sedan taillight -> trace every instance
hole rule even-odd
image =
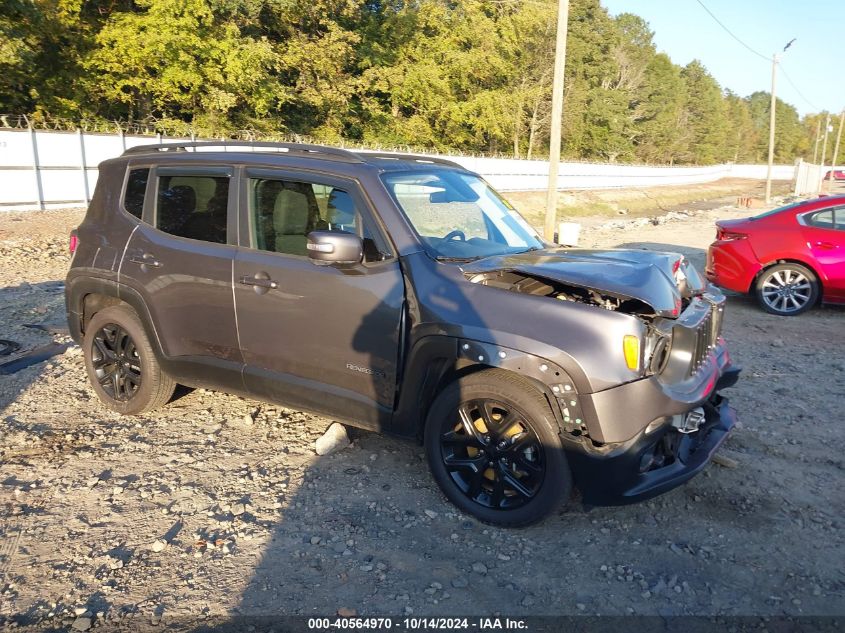
[[[743,233],[735,232],[718,227],[716,239],[719,241],[731,241],[745,239],[749,236]]]

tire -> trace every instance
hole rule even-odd
[[[557,423],[543,394],[521,376],[499,369],[487,369],[460,378],[447,386],[436,398],[427,416],[424,437],[425,448],[432,475],[441,489],[453,504],[484,522],[507,527],[521,527],[537,522],[560,507],[568,500],[572,490],[572,476],[561,442]]]
[[[819,284],[816,276],[809,268],[796,263],[788,262],[769,267],[761,272],[755,284],[755,294],[758,302],[763,309],[772,314],[783,316],[795,316],[807,311],[817,303],[820,292]]]
[[[107,407],[121,414],[132,415],[156,409],[167,403],[173,395],[176,384],[161,368],[154,354],[144,327],[133,310],[124,306],[112,306],[97,312],[87,325],[83,341],[85,364],[89,379],[96,394]]]

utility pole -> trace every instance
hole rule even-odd
[[[826,149],[828,133],[831,129],[830,122],[830,116],[828,113],[826,117],[825,127],[825,131],[823,139],[821,159],[820,167],[821,165],[820,173],[823,174],[824,173],[824,169],[826,154]],[[822,181],[824,180],[823,175],[818,181],[817,189],[817,193],[821,192]]]
[[[834,179],[834,172],[836,167],[843,125],[845,122],[845,109],[840,114],[838,130],[831,162],[831,166],[829,178],[830,187],[832,186]]]
[[[771,194],[771,185],[774,155],[776,112],[776,75],[778,60],[778,56],[776,52],[772,56],[771,100],[770,109],[770,123],[769,138],[768,161],[765,196],[765,202],[770,204]],[[795,37],[784,46],[783,53],[795,42]]]
[[[549,176],[544,229],[544,237],[551,243],[554,239],[557,205],[557,190],[560,155],[564,80],[569,4],[569,0],[559,0],[556,40],[554,70],[552,90],[552,103],[549,158]]]
[[[771,198],[771,184],[773,167],[775,135],[776,111],[776,73],[778,60],[776,52],[772,57],[771,97],[770,110],[770,121],[767,174],[765,193],[765,202],[769,205]]]
[[[821,121],[820,117],[817,121],[817,128],[815,138],[815,142],[813,159],[812,163],[815,165],[817,160],[818,150],[818,146],[820,141],[821,131]]]

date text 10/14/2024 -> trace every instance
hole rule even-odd
[[[385,618],[373,617],[338,617],[334,618],[308,618],[308,629],[316,631],[345,630],[397,630],[401,631],[424,630],[474,630],[478,631],[519,630],[524,631],[528,629],[527,621],[516,618],[486,617],[471,618],[423,617]]]

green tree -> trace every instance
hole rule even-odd
[[[118,11],[108,19],[95,38],[97,46],[82,62],[89,74],[86,79],[87,91],[98,100],[99,111],[107,116],[126,116],[129,120],[150,118],[187,120],[203,127],[227,126],[230,116],[237,108],[245,106],[256,116],[265,116],[285,95],[272,75],[279,67],[278,56],[268,40],[243,37],[235,23],[219,21],[205,0],[138,0],[139,11]]]
[[[794,107],[777,98],[775,112],[775,137],[774,160],[779,163],[792,163],[796,157],[802,138],[805,134],[805,130],[801,125],[797,111]],[[749,110],[754,127],[757,132],[757,142],[754,155],[755,162],[766,162],[768,154],[768,146],[771,105],[771,93],[758,91],[748,97]]]
[[[725,96],[726,111],[728,120],[728,130],[726,136],[726,150],[725,159],[737,163],[753,162],[756,158],[755,149],[758,143],[759,132],[754,126],[748,101],[728,91]]]
[[[661,53],[654,56],[649,62],[638,90],[634,114],[638,130],[636,153],[639,159],[651,163],[673,164],[680,161],[689,154],[691,135],[688,124],[688,113],[685,106],[688,100],[686,85],[682,77],[680,68],[671,62],[667,55]]]
[[[718,84],[699,61],[694,60],[682,69],[681,75],[686,87],[686,101],[685,105],[686,117],[685,123],[690,133],[690,142],[684,162],[692,162],[700,164],[713,164],[726,159],[726,141],[728,126],[725,104]]]

